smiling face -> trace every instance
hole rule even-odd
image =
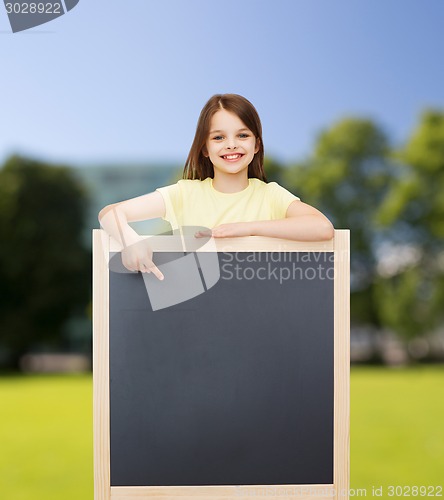
[[[240,119],[237,115],[224,109],[221,109],[212,116],[209,134],[203,152],[204,156],[208,157],[213,165],[215,178],[218,173],[226,173],[237,174],[244,171],[248,172],[248,166],[259,149],[259,145],[254,135]]]

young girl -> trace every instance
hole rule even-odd
[[[256,108],[245,98],[235,94],[221,94],[212,96],[201,111],[193,143],[184,168],[183,179],[172,185],[160,188],[151,193],[104,207],[99,214],[99,221],[104,230],[122,244],[122,261],[126,268],[132,271],[153,272],[156,277],[163,280],[163,276],[152,260],[152,252],[146,239],[141,238],[127,223],[161,217],[169,222],[174,230],[182,226],[203,226],[212,229],[196,233],[195,237],[210,236],[217,238],[255,235],[305,241],[330,240],[334,234],[334,229],[330,221],[320,212],[274,182],[267,183],[263,167],[264,150],[261,124]]]

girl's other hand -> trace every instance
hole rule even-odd
[[[152,260],[153,252],[149,244],[148,239],[144,238],[126,247],[122,251],[122,263],[128,270],[134,272],[138,271],[146,273],[153,273],[159,280],[163,280],[164,276],[161,272],[155,265]]]
[[[235,223],[230,223],[224,224],[217,226],[211,230],[207,231],[199,231],[195,233],[195,237],[199,237],[210,236],[217,238],[230,237],[234,237],[251,236],[251,231],[248,222],[237,222]]]

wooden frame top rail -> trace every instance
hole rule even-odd
[[[309,242],[257,236],[253,236],[232,238],[213,238],[210,240],[213,245],[203,244],[209,238],[202,238],[202,246],[195,251],[208,251],[227,252],[236,251],[295,252],[299,251],[310,252],[327,252],[335,250],[334,246],[335,240],[338,236],[349,230],[335,230],[335,238],[327,241],[315,241]],[[189,243],[193,249],[199,243],[199,239],[192,236],[185,236],[182,238],[179,236],[165,235],[167,236],[145,236],[151,240],[152,251],[183,251],[184,245],[186,249]],[[112,252],[118,252],[122,250],[122,246],[111,237],[109,250]]]

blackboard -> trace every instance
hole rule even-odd
[[[304,246],[317,249],[316,244],[297,244],[298,251],[275,251],[273,245],[282,240],[267,241],[269,251],[230,250],[218,252],[220,278],[214,286],[191,299],[160,310],[153,310],[141,273],[114,272],[121,253],[111,252],[108,256],[114,264],[108,272],[108,378],[109,486],[111,493],[121,488],[156,487],[279,485],[336,485],[337,463],[337,425],[338,400],[335,408],[335,380],[338,376],[338,353],[335,349],[335,311],[338,307],[337,284],[338,259],[344,264],[344,254],[332,245],[320,251],[303,251]],[[156,264],[181,259],[182,253],[163,251],[153,254]],[[348,421],[348,401],[346,397],[343,417]],[[348,454],[341,466],[348,468]],[[345,378],[348,373],[345,365],[342,373]]]

